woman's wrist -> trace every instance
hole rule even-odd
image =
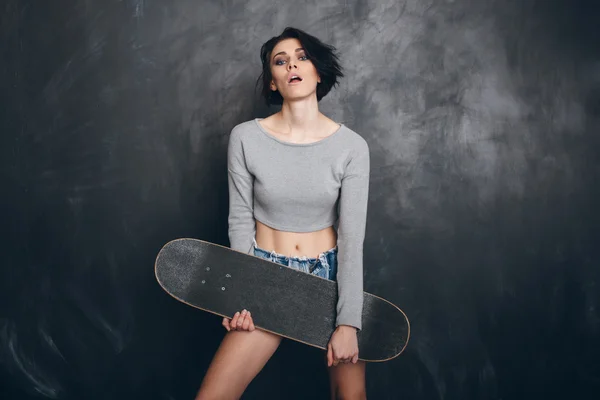
[[[336,328],[339,330],[349,330],[356,332],[357,330],[357,328],[353,326],[347,325],[340,325]]]

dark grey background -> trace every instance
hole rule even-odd
[[[1,397],[8,399],[192,399],[224,332],[219,318],[181,305],[162,292],[154,279],[153,262],[162,244],[176,237],[195,237],[227,245],[226,146],[230,129],[237,123],[276,111],[262,107],[253,87],[259,72],[259,45],[289,25],[303,29],[338,47],[347,77],[321,104],[323,112],[360,133],[371,146],[372,170],[365,258],[365,289],[389,299],[405,310],[412,323],[412,338],[404,355],[387,363],[368,366],[369,399],[594,399],[600,389],[599,211],[600,43],[596,29],[599,13],[594,1],[470,0],[349,1],[8,1],[1,6],[1,181],[2,273],[0,281],[0,327]],[[328,383],[321,351],[287,341],[249,388],[245,398],[327,398]]]

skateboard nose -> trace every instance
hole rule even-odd
[[[186,245],[186,243],[182,242],[174,246],[165,246],[159,253],[157,257],[157,263],[162,267],[156,270],[156,275],[157,279],[161,285],[172,288],[172,292],[177,295],[185,295],[194,281],[204,284],[210,279],[211,271],[210,265],[203,268],[197,268],[198,264],[195,255],[198,250]]]

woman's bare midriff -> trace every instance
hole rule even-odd
[[[311,232],[303,233],[280,231],[272,228],[256,220],[256,240],[258,247],[266,250],[275,252],[289,257],[294,256],[299,256],[316,257],[321,253],[326,251],[336,246],[337,240],[335,229],[331,226],[322,230]]]

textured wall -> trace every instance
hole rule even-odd
[[[145,398],[170,400],[192,398],[223,334],[220,319],[175,303],[158,288],[153,275],[153,261],[162,243],[186,235],[227,245],[227,197],[225,156],[228,133],[236,123],[274,112],[261,106],[253,90],[259,71],[259,45],[289,25],[305,29],[338,48],[347,78],[321,104],[322,111],[360,133],[370,144],[372,161],[371,190],[365,256],[365,289],[390,299],[406,311],[412,323],[412,338],[404,355],[390,362],[368,366],[368,392],[372,399],[471,399],[588,398],[600,389],[599,346],[599,194],[600,42],[594,27],[599,16],[591,1],[475,0],[340,1],[77,1],[41,2],[8,0],[1,8],[1,177],[2,275],[0,281],[0,357],[4,398],[114,399]],[[316,398],[329,390],[321,352],[290,342],[282,347],[249,389],[247,398]]]

